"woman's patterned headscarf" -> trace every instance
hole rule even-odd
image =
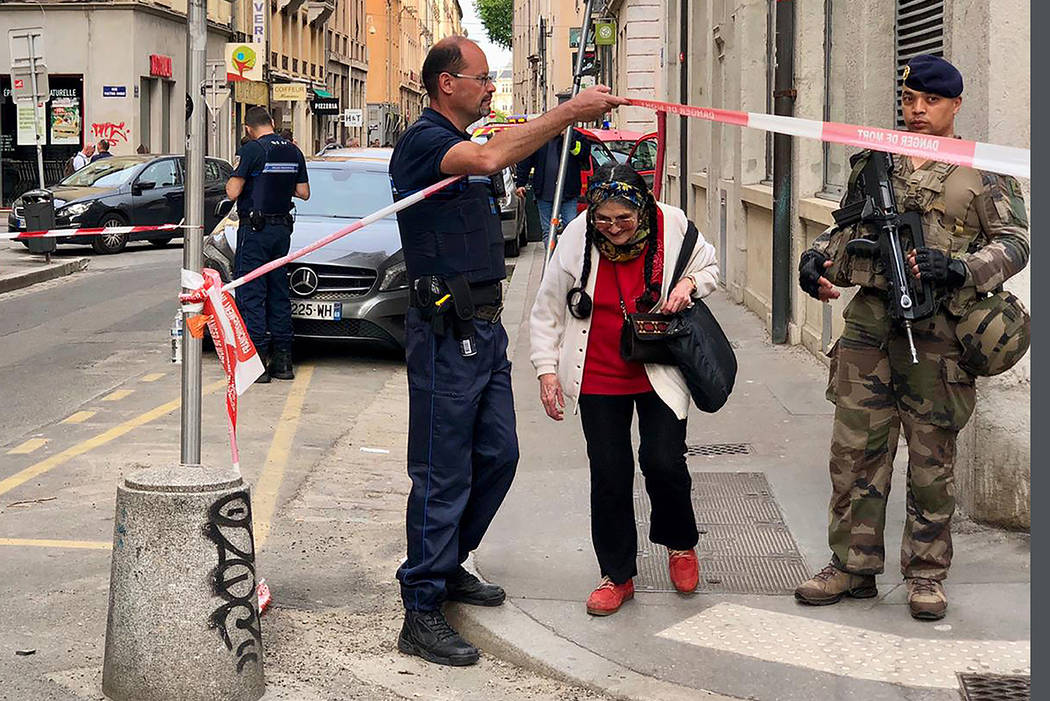
[[[588,216],[591,226],[595,226],[594,219],[594,212],[597,207],[609,200],[619,200],[637,210],[638,216],[638,225],[635,233],[628,241],[621,245],[616,245],[603,235],[595,236],[595,244],[603,257],[614,262],[628,261],[638,257],[644,251],[649,235],[649,225],[647,209],[649,194],[627,183],[612,181],[595,184],[587,189],[586,198],[589,205]]]

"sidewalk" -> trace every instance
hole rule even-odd
[[[32,254],[18,241],[0,241],[0,294],[77,272],[87,268],[89,258],[62,251],[52,254],[51,263],[47,265],[44,254]],[[0,226],[0,231],[6,231],[6,226]]]
[[[577,415],[556,424],[543,414],[529,357],[527,315],[541,276],[541,252],[530,246],[518,260],[504,319],[511,336],[521,458],[514,486],[475,559],[480,575],[507,588],[509,605],[491,610],[461,607],[453,611],[458,626],[489,652],[616,696],[628,698],[715,698],[704,691],[736,698],[789,700],[959,699],[957,673],[1030,673],[1029,537],[984,528],[959,516],[954,525],[955,560],[946,588],[951,604],[946,619],[932,624],[911,620],[897,563],[904,513],[906,451],[899,450],[886,528],[887,572],[878,579],[879,598],[816,608],[798,605],[791,595],[793,586],[829,561],[826,537],[829,484],[827,462],[833,406],[824,399],[827,367],[803,349],[771,345],[759,318],[718,292],[708,301],[737,349],[740,371],[728,406],[714,416],[691,412],[687,440],[701,532],[701,590],[690,598],[667,592],[666,553],[648,543],[645,523],[639,525],[639,593],[618,614],[600,619],[585,614],[584,601],[599,579],[589,535],[588,476],[584,442]],[[645,522],[649,515],[639,476],[636,486],[636,518]]]

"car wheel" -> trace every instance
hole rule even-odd
[[[166,237],[164,238],[149,239],[149,243],[154,246],[158,248],[162,248],[164,247],[173,240],[173,237]]]
[[[513,258],[520,256],[520,243],[517,234],[513,239],[505,242],[505,257]]]
[[[92,247],[95,252],[101,254],[113,254],[121,252],[126,246],[128,239],[127,234],[121,233],[107,233],[95,236],[92,241]],[[127,221],[120,215],[115,213],[111,213],[104,216],[99,226],[105,228],[127,226]]]

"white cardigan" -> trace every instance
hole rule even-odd
[[[565,395],[577,403],[581,385],[591,319],[577,319],[568,313],[566,294],[575,286],[582,270],[586,223],[585,211],[568,224],[559,240],[553,256],[546,269],[530,315],[531,359],[538,375],[557,373]],[[649,380],[657,394],[680,420],[686,417],[691,399],[684,379],[678,368],[670,365],[646,364],[645,369]],[[665,300],[670,290],[679,280],[671,280],[688,224],[686,214],[676,207],[658,203],[663,214],[664,230],[664,265],[662,278],[661,301]],[[691,277],[696,285],[695,298],[704,297],[715,289],[719,273],[714,247],[700,235],[691,258],[685,268],[684,277]],[[593,297],[600,255],[597,248],[592,245],[590,275],[584,288]]]

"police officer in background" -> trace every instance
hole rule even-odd
[[[408,470],[412,483],[406,514],[407,557],[397,573],[406,614],[398,642],[399,650],[439,664],[468,665],[477,662],[479,652],[450,627],[439,608],[445,600],[488,606],[500,605],[506,597],[502,587],[484,584],[461,567],[470,552],[476,549],[508,490],[516,468],[518,453],[506,333],[499,321],[505,272],[502,235],[492,179],[488,177],[534,152],[573,122],[594,120],[627,100],[610,95],[607,87],[592,88],[525,125],[499,133],[485,144],[473,143],[465,128],[488,113],[495,88],[485,55],[475,43],[458,35],[438,41],[427,54],[421,73],[431,104],[400,138],[389,164],[395,200],[406,197],[453,174],[470,176],[397,214],[412,298],[406,319],[406,354],[409,389]]]
[[[795,590],[798,601],[816,605],[834,604],[844,596],[865,598],[877,596],[875,576],[883,572],[885,553],[883,534],[893,460],[902,427],[908,445],[907,510],[900,564],[907,585],[910,614],[920,620],[940,620],[949,605],[943,587],[953,555],[950,524],[955,508],[953,467],[957,436],[976,407],[974,376],[999,373],[1022,356],[1028,345],[1016,326],[1004,333],[1001,321],[1024,314],[1013,296],[1000,291],[1003,283],[1024,268],[1029,258],[1028,221],[1020,187],[1015,178],[915,157],[895,156],[892,182],[899,210],[920,212],[926,246],[906,252],[906,264],[916,279],[932,283],[938,304],[932,317],[913,322],[918,361],[914,363],[904,331],[889,315],[886,276],[878,262],[848,254],[843,243],[867,232],[832,229],[818,237],[800,261],[800,287],[821,302],[840,297],[834,286],[861,286],[844,311],[845,330],[832,350],[828,398],[836,404],[830,460],[832,491],[829,532],[831,564]],[[912,59],[905,71],[900,101],[907,127],[912,132],[954,138],[954,120],[962,102],[963,80],[958,70],[943,58],[923,54]],[[870,151],[856,156],[842,206],[863,198],[856,183]],[[994,343],[980,346],[989,319]],[[974,325],[974,314],[986,321]]]
[[[310,199],[310,190],[304,156],[296,145],[274,133],[272,118],[265,108],[254,106],[246,111],[244,121],[246,131],[251,140],[241,146],[238,164],[225,186],[228,198],[236,201],[239,220],[235,261],[235,276],[239,277],[289,252],[293,218],[291,214],[293,196],[303,200]],[[262,358],[269,358],[266,369],[257,382],[269,382],[271,377],[289,380],[294,378],[291,355],[292,323],[287,270],[279,268],[240,287],[237,293],[237,304],[253,343]]]

